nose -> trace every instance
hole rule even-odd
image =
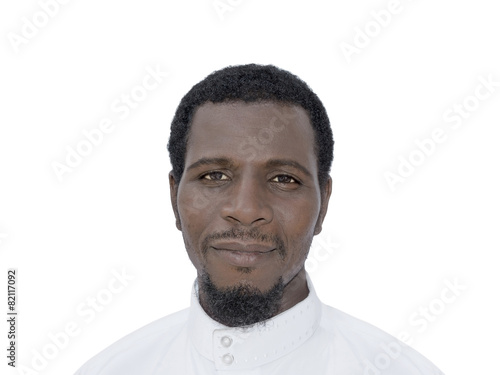
[[[233,224],[239,224],[248,227],[256,227],[271,222],[273,218],[273,211],[269,201],[269,192],[266,191],[265,182],[260,182],[259,179],[251,176],[244,176],[233,182],[233,186],[227,192],[226,201],[222,208],[221,213],[222,217]]]

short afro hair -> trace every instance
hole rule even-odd
[[[330,123],[325,109],[319,98],[304,81],[289,72],[271,65],[246,64],[246,65],[230,66],[214,72],[198,83],[183,97],[176,111],[171,124],[170,138],[167,146],[173,170],[172,173],[177,185],[180,181],[185,167],[185,157],[190,125],[197,108],[208,102],[215,103],[223,103],[241,101],[246,103],[259,102],[273,102],[288,105],[296,105],[301,107],[308,113],[311,124],[315,134],[315,148],[318,164],[318,180],[321,187],[327,182],[333,158],[333,147],[334,143]]]

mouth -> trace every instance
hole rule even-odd
[[[214,244],[211,248],[215,250],[215,254],[225,262],[238,267],[254,267],[266,261],[274,254],[276,247],[268,245],[257,244],[237,242],[223,242]]]
[[[240,252],[247,253],[267,253],[271,251],[275,250],[275,247],[271,245],[265,245],[257,243],[238,242],[234,241],[235,242],[218,242],[213,244],[212,247],[217,250],[223,250]]]

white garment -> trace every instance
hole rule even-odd
[[[191,307],[160,319],[134,332],[118,341],[87,362],[75,375],[210,375],[214,374],[257,375],[279,374],[288,375],[443,375],[434,365],[416,351],[379,329],[320,302],[308,277],[309,296],[293,307],[260,325],[249,328],[231,328],[214,321],[205,313],[198,300],[196,282],[192,294]]]

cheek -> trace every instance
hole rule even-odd
[[[178,202],[178,208],[180,216],[184,226],[186,224],[192,226],[191,223],[201,222],[209,216],[213,211],[213,198],[206,191],[197,189],[191,183],[183,183],[182,180],[179,187]]]
[[[286,205],[282,215],[282,219],[286,224],[289,229],[289,232],[301,235],[308,234],[309,232],[313,233],[320,209],[320,201],[314,196],[306,196]]]
[[[191,260],[198,269],[201,261],[200,246],[203,239],[204,230],[207,228],[212,219],[209,216],[212,211],[209,205],[209,201],[205,199],[201,195],[187,189],[184,189],[178,196],[178,210],[181,224],[181,228],[187,252]]]
[[[285,235],[287,246],[290,252],[290,256],[293,262],[297,262],[304,261],[309,249],[314,233],[316,223],[319,213],[319,202],[313,202],[305,200],[297,203],[292,210],[286,210],[283,216],[282,222],[283,224],[282,229]]]
[[[179,213],[187,219],[195,218],[203,213],[206,213],[211,200],[199,191],[195,189],[189,188],[189,184],[185,187],[181,185],[179,189],[178,201]]]

